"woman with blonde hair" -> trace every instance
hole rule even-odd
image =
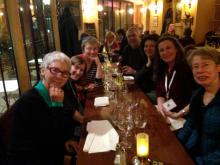
[[[105,40],[104,47],[109,55],[111,55],[116,52],[119,51],[120,48],[118,42],[116,41],[116,37],[115,33],[111,32],[113,31],[108,31],[105,35]]]

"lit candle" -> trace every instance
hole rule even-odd
[[[144,133],[141,133],[137,134],[136,138],[137,156],[142,157],[147,157],[149,153],[149,138],[148,134]]]

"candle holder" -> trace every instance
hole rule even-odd
[[[141,160],[140,164],[142,165],[147,164],[147,160],[149,153],[149,138],[148,134],[144,133],[138,133],[136,136],[136,143],[137,155],[140,159]]]

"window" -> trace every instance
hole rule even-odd
[[[5,8],[4,2],[1,0],[0,1],[0,51],[0,115],[6,111],[16,100],[19,96],[19,88],[17,78],[15,61],[14,56],[13,48],[9,29],[8,24],[7,14]]]

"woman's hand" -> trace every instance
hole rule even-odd
[[[69,152],[73,152],[75,150],[77,154],[79,151],[79,146],[78,142],[77,142],[73,140],[67,140],[65,143],[65,147],[68,153]]]
[[[49,94],[52,101],[59,102],[63,102],[64,96],[64,91],[60,88],[52,86],[49,88]]]
[[[88,84],[85,88],[85,90],[91,91],[95,88],[95,84],[93,83]]]
[[[101,65],[101,63],[99,59],[98,55],[90,58],[92,59],[91,60],[95,62],[97,66]]]
[[[189,103],[188,105],[183,108],[183,109],[178,112],[165,111],[165,115],[171,118],[176,119],[177,119],[186,115],[189,111]]]
[[[133,76],[136,72],[137,71],[132,68],[133,67],[127,66],[123,66],[122,69],[123,74],[133,74]]]
[[[182,117],[182,112],[181,111],[177,112],[173,112],[165,110],[164,112],[166,116],[174,119],[178,119],[178,118]]]

